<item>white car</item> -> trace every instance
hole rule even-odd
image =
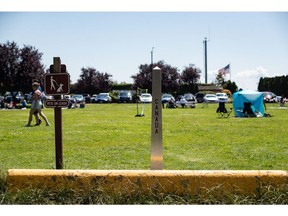
[[[152,101],[152,95],[148,93],[144,93],[140,95],[140,102],[145,103],[151,103]]]
[[[89,99],[91,99],[91,103],[96,103],[97,101],[97,94],[93,94],[91,98]]]
[[[203,99],[204,99],[204,102],[209,103],[218,103],[218,99],[216,95],[214,94],[206,94]]]
[[[228,101],[228,97],[226,93],[216,93],[217,99],[218,97],[218,102],[222,102],[227,103]]]

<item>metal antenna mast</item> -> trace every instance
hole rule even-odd
[[[203,44],[204,42],[204,61],[205,75],[205,84],[207,84],[207,38],[205,37]]]

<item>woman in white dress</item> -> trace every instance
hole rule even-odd
[[[49,126],[50,124],[47,118],[42,111],[42,105],[43,105],[41,101],[41,96],[42,94],[40,90],[39,89],[40,84],[36,82],[35,81],[32,85],[33,91],[34,91],[32,97],[32,103],[31,108],[29,114],[28,123],[24,126],[29,127],[32,121],[32,118],[34,114],[36,118],[36,125],[40,125],[41,124],[41,120],[39,118],[37,114],[39,113],[39,115],[43,118],[46,123],[46,126]]]

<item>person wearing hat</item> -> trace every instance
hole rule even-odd
[[[39,118],[37,114],[39,113],[40,116],[45,120],[46,124],[46,126],[49,126],[50,124],[47,118],[42,111],[42,107],[41,96],[42,94],[40,90],[39,89],[40,84],[37,82],[33,82],[32,86],[34,93],[33,91],[32,99],[32,103],[31,108],[29,114],[28,123],[24,126],[29,127],[32,121],[32,118],[34,114],[36,118],[36,125],[40,125],[41,124],[41,120]]]

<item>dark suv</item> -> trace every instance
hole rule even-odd
[[[91,103],[91,98],[90,94],[82,94],[86,103]]]
[[[198,103],[202,103],[204,101],[204,97],[205,95],[206,94],[202,93],[199,92],[195,94],[196,99]]]
[[[132,93],[129,91],[120,91],[118,98],[118,102],[121,103],[129,102],[127,103],[132,102]]]

